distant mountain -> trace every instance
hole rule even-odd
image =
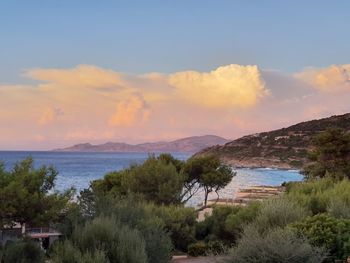
[[[109,142],[102,144],[95,145],[88,143],[79,144],[69,147],[60,149],[56,149],[53,151],[78,152],[183,152],[194,153],[199,151],[207,147],[217,145],[221,145],[229,141],[221,137],[213,135],[207,135],[203,136],[197,136],[189,137],[168,142],[158,142],[137,144],[135,145],[125,143],[113,142]]]
[[[268,132],[264,132],[246,136],[237,139],[220,146],[213,146],[206,148],[194,155],[201,155],[214,154],[220,157],[223,162],[238,167],[247,167],[251,168],[262,167],[281,168],[292,169],[301,167],[308,162],[307,153],[311,146],[311,140],[316,134],[329,128],[342,128],[346,130],[350,130],[350,113],[342,115],[334,116],[317,120],[307,121],[288,127]]]

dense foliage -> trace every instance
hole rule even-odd
[[[213,156],[207,156],[190,158],[187,162],[183,162],[174,158],[168,154],[162,154],[158,156],[150,156],[143,164],[130,166],[128,169],[107,174],[103,179],[92,182],[92,190],[97,194],[117,196],[124,196],[130,193],[141,195],[145,200],[153,202],[157,204],[183,204],[193,197],[200,189],[204,189],[204,206],[206,206],[209,193],[214,192],[218,195],[218,191],[227,185],[235,174],[228,166],[222,165],[217,157]]]
[[[308,241],[299,237],[294,233],[287,229],[277,228],[272,230],[268,230],[263,236],[255,228],[246,228],[243,236],[239,243],[231,252],[231,256],[226,262],[239,263],[255,262],[258,263],[291,263],[289,262],[298,263],[317,263],[322,262],[322,260],[325,256],[325,251],[321,248],[316,248],[310,245]]]
[[[4,249],[3,247],[2,256],[2,260],[4,261],[1,261],[1,256],[0,259],[1,262],[10,263],[44,263],[44,254],[37,244],[29,239],[25,239],[18,242],[13,242],[9,244],[8,243]]]
[[[321,133],[314,138],[313,143],[315,148],[310,154],[311,159],[313,163],[307,167],[304,172],[308,178],[316,178],[331,177],[339,179],[347,178],[350,179],[350,134],[346,131],[342,129],[330,129],[326,131]]]
[[[319,214],[311,217],[308,217],[297,223],[293,225],[299,235],[308,238],[309,242],[314,246],[323,247],[327,249],[331,255],[333,255],[337,258],[346,258],[347,255],[350,255],[350,219],[339,219],[327,214]]]
[[[175,159],[170,155],[150,156],[143,164],[133,165],[124,170],[107,174],[103,179],[92,182],[91,187],[80,192],[76,202],[68,202],[71,193],[52,193],[56,171],[49,167],[34,169],[32,160],[28,159],[17,164],[11,172],[0,169],[1,198],[5,201],[1,205],[2,224],[16,222],[32,224],[44,222],[52,224],[63,234],[62,240],[53,245],[46,255],[54,263],[111,262],[141,262],[162,263],[168,262],[174,253],[187,253],[192,256],[221,255],[226,254],[227,262],[331,262],[337,260],[345,260],[350,254],[350,183],[348,179],[347,156],[347,134],[338,130],[332,130],[318,135],[319,144],[315,148],[312,156],[314,164],[306,169],[307,180],[303,182],[285,183],[286,191],[284,195],[258,202],[252,202],[244,206],[214,206],[211,214],[206,216],[203,221],[197,221],[197,210],[183,205],[200,189],[204,191],[203,199],[207,200],[209,192],[217,192],[229,182],[235,174],[228,167],[221,165],[218,159],[212,156],[196,157],[183,162]],[[25,239],[8,245],[2,249],[2,259],[6,262],[43,262],[43,254],[36,244]],[[20,261],[27,257],[32,257],[37,261]],[[11,195],[11,191],[15,191],[18,196]],[[45,216],[36,214],[42,212]]]
[[[53,262],[75,262],[74,257],[81,258],[88,254],[89,256],[98,257],[100,262],[112,262],[121,263],[128,262],[143,263],[147,262],[147,257],[145,245],[145,242],[141,235],[137,230],[129,228],[128,226],[120,224],[115,218],[99,216],[82,226],[77,226],[74,231],[72,241],[67,241],[54,248],[53,257]]]
[[[32,158],[28,158],[17,163],[11,171],[6,171],[3,165],[0,165],[0,227],[4,226],[4,224],[9,225],[16,223],[34,225],[39,225],[47,224],[53,221],[58,220],[60,215],[63,211],[71,197],[71,191],[61,194],[52,191],[56,177],[58,173],[53,167],[42,166],[36,170]]]

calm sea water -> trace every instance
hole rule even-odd
[[[142,163],[148,157],[148,153],[89,153],[45,152],[0,152],[0,161],[4,162],[6,168],[11,169],[15,163],[29,156],[33,157],[36,167],[43,165],[53,165],[59,172],[56,182],[56,189],[61,191],[73,186],[79,191],[89,186],[90,181],[101,178],[108,172],[123,169],[134,163]],[[295,170],[261,169],[237,169],[237,175],[227,187],[221,191],[220,196],[231,198],[238,189],[252,185],[279,185],[286,181],[297,181],[302,180],[302,176]],[[185,160],[190,157],[190,154],[182,153],[172,153],[173,156],[179,159]],[[200,203],[203,196],[199,193],[192,201],[193,204]],[[214,198],[217,196],[211,196]]]

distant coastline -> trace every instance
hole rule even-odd
[[[146,153],[151,152],[157,153],[162,152],[174,152],[195,153],[205,148],[217,145],[222,145],[230,141],[219,136],[211,135],[205,135],[203,136],[196,136],[188,137],[172,141],[167,142],[165,141],[136,144],[131,144],[120,142],[109,142],[102,144],[96,144],[96,145],[88,143],[77,144],[66,148],[55,149],[52,151],[59,152],[109,152],[132,153],[138,153],[142,152]]]

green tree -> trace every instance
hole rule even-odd
[[[59,219],[72,195],[72,190],[69,190],[62,194],[52,191],[55,179],[58,173],[53,167],[43,166],[37,169],[34,168],[33,158],[29,158],[17,163],[9,173],[0,166],[0,213],[2,224],[12,224],[16,222],[22,225],[26,224],[33,225],[41,225],[49,223]]]
[[[132,192],[142,194],[146,199],[146,200],[154,202],[158,204],[175,204],[180,203],[184,179],[182,175],[178,173],[177,168],[173,163],[164,158],[161,154],[159,157],[151,156],[141,165],[136,165],[129,169],[130,183],[130,189]]]
[[[219,198],[219,194],[218,191],[226,186],[232,179],[236,174],[230,167],[221,164],[219,158],[213,155],[209,155],[205,156],[202,156],[191,158],[186,162],[183,168],[182,172],[185,176],[184,192],[183,196],[183,200],[186,201],[190,199],[193,195],[197,193],[199,189],[204,189],[204,207],[207,207],[208,196],[211,192],[215,192],[217,194],[217,198]]]
[[[91,187],[95,195],[125,196],[131,193],[142,195],[148,201],[154,202],[157,204],[183,204],[190,200],[199,190],[204,189],[204,203],[207,204],[208,195],[212,192],[215,192],[219,198],[218,191],[226,186],[232,179],[235,174],[230,167],[221,164],[219,159],[214,156],[208,156],[192,158],[185,162],[176,159],[169,154],[162,154],[157,157],[152,155],[142,164],[135,164],[124,170],[108,173],[103,179],[92,182]]]
[[[93,192],[97,195],[110,195],[115,197],[125,196],[131,193],[142,195],[145,200],[157,203],[158,204],[179,204],[181,200],[182,189],[184,184],[184,176],[178,172],[182,169],[182,162],[174,158],[168,154],[162,154],[157,157],[152,155],[142,164],[135,164],[124,170],[109,173],[101,180],[94,181],[91,185]]]
[[[314,149],[310,154],[310,159],[313,163],[305,168],[304,173],[307,178],[322,178],[328,176],[330,176],[337,179],[350,178],[350,134],[346,131],[342,129],[337,129],[333,128],[319,134],[313,139]]]

